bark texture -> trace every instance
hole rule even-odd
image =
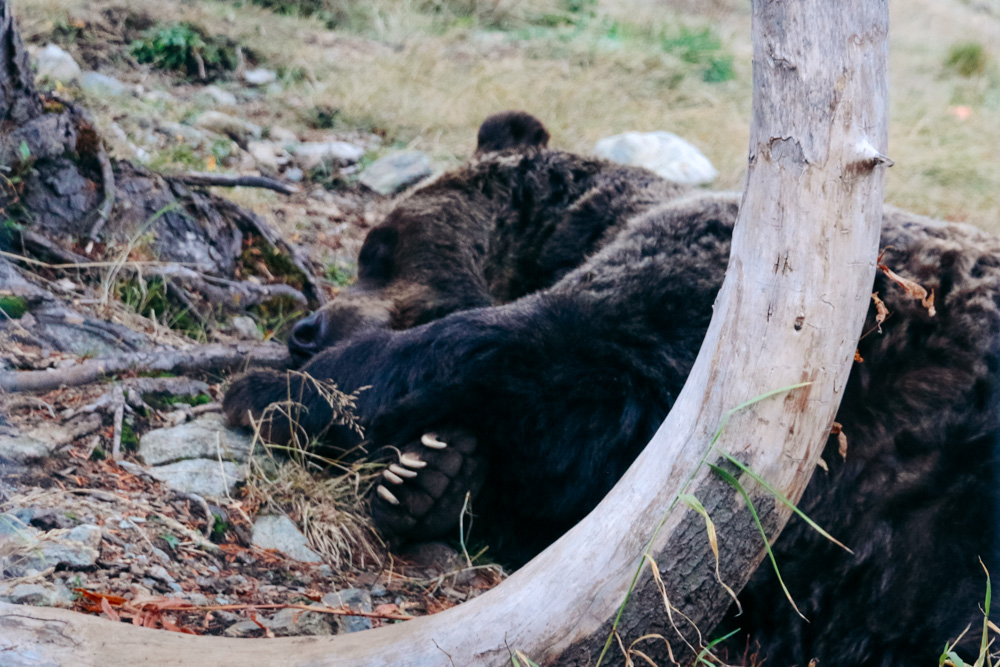
[[[741,587],[765,553],[738,495],[701,464],[713,435],[729,410],[752,398],[805,381],[809,386],[782,393],[733,414],[716,447],[741,459],[790,498],[797,500],[812,474],[846,381],[874,276],[882,198],[882,158],[886,143],[887,3],[883,0],[754,0],[754,93],[748,185],[733,239],[732,257],[711,327],[685,389],[659,432],[622,480],[591,515],[497,589],[447,612],[372,631],[327,640],[300,638],[253,642],[158,633],[56,610],[0,605],[0,653],[8,664],[127,665],[169,661],[189,665],[266,663],[296,665],[501,665],[518,649],[542,664],[578,665],[595,664],[640,562],[644,568],[618,627],[621,640],[666,665],[668,642],[678,659],[690,661],[694,625],[707,634],[730,602],[717,581],[702,518],[680,505],[667,512],[679,492],[695,495],[710,512],[723,539],[722,578],[735,589]],[[789,512],[747,483],[769,536],[776,536]],[[662,589],[651,574],[650,563],[659,567]],[[668,620],[666,601],[690,620],[675,612]],[[663,638],[640,639],[651,632]]]

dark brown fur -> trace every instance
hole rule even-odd
[[[359,261],[359,288],[347,303],[375,304],[369,326],[350,322],[331,336],[339,306],[328,308],[324,349],[302,369],[313,376],[335,379],[347,392],[367,385],[357,410],[373,444],[422,456],[428,465],[415,480],[393,487],[399,506],[374,498],[374,517],[393,534],[419,538],[450,533],[466,490],[473,491],[478,523],[495,552],[520,561],[541,549],[590,510],[623,472],[662,421],[683,385],[701,343],[726,264],[739,195],[687,193],[640,173],[550,150],[518,155],[490,154],[402,200],[387,221],[374,230]],[[785,581],[810,624],[795,616],[769,568],[761,568],[741,594],[746,613],[735,622],[773,665],[805,664],[814,657],[826,665],[891,667],[933,663],[945,642],[983,620],[978,608],[987,583],[978,560],[999,572],[1000,456],[996,440],[1000,421],[1000,241],[967,226],[942,223],[889,208],[885,215],[882,245],[893,247],[884,258],[894,270],[936,292],[936,317],[880,273],[873,286],[893,313],[876,334],[872,310],[838,416],[850,440],[846,461],[832,438],[823,455],[829,471],[817,471],[800,504],[811,517],[854,549],[854,555],[839,550],[795,518],[773,546]],[[330,426],[331,410],[299,378],[256,371],[233,383],[223,406],[233,424],[293,391],[310,408],[299,425],[311,434]],[[421,446],[420,434],[436,430],[455,446],[437,453]],[[336,426],[326,437],[335,446],[350,447],[357,439]],[[967,658],[976,654],[976,637],[957,649]]]

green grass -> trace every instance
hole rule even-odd
[[[0,312],[9,318],[14,319],[19,319],[28,311],[27,302],[23,297],[13,296],[0,296]]]
[[[989,63],[989,57],[983,45],[977,42],[964,42],[950,46],[945,63],[945,67],[954,71],[964,77],[971,77],[984,74]]]

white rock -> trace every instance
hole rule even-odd
[[[194,120],[194,126],[219,134],[227,135],[238,141],[247,141],[253,139],[260,139],[262,132],[260,126],[240,118],[216,111],[205,111]]]
[[[222,498],[232,491],[236,484],[244,480],[246,476],[245,467],[228,461],[219,462],[215,460],[205,459],[189,459],[149,469],[149,475],[175,489],[185,493],[193,493],[203,496]]]
[[[181,461],[187,459],[197,459],[201,458],[213,460],[220,458],[225,461],[244,462],[249,458],[253,440],[246,434],[229,429],[224,424],[221,415],[211,413],[203,415],[192,421],[174,427],[150,431],[141,437],[137,454],[144,464],[154,466]]]
[[[280,166],[288,163],[288,156],[284,149],[278,144],[268,141],[250,141],[247,146],[247,151],[253,158],[259,167],[261,167],[268,171],[276,172]]]
[[[291,520],[285,515],[258,517],[254,525],[252,540],[254,545],[263,549],[276,549],[291,558],[303,562],[322,562],[322,557],[309,547],[308,541]]]
[[[272,126],[269,130],[269,138],[273,141],[284,145],[298,143],[298,136],[292,131],[286,128],[279,126]]]
[[[325,163],[330,163],[336,166],[341,166],[357,162],[365,153],[365,149],[350,143],[339,141],[329,141],[325,142],[304,142],[289,148],[295,164],[302,169],[307,171],[313,169]]]
[[[363,171],[358,179],[362,184],[380,194],[386,195],[397,192],[431,175],[432,169],[429,157],[420,151],[399,151],[398,152],[379,159]]]
[[[258,68],[252,70],[246,71],[243,78],[248,85],[257,86],[263,86],[277,81],[277,74],[273,71],[262,68]]]
[[[128,93],[126,85],[113,77],[96,72],[90,71],[83,74],[80,80],[81,88],[87,93],[95,97],[118,96],[122,96]]]
[[[248,340],[263,340],[263,335],[253,319],[247,316],[238,316],[232,318],[231,324],[236,333],[242,338]]]
[[[216,104],[220,106],[236,107],[238,103],[236,96],[231,92],[225,90],[215,85],[210,85],[202,89],[201,93],[208,97]]]
[[[55,44],[49,44],[40,50],[36,59],[37,67],[37,79],[47,78],[54,81],[67,82],[79,79],[82,70],[70,54]]]
[[[710,183],[718,176],[718,172],[704,155],[694,146],[678,136],[668,132],[660,131],[647,133],[629,132],[599,140],[595,146],[594,152],[597,156],[623,164],[644,167],[667,179],[678,183],[696,185]]]

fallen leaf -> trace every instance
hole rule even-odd
[[[888,278],[904,289],[905,292],[912,298],[920,300],[923,307],[927,309],[930,316],[936,316],[936,311],[934,305],[934,294],[933,290],[929,293],[925,288],[913,281],[900,276],[883,264],[879,264],[878,268],[882,270]]]
[[[889,314],[888,309],[883,301],[878,296],[878,292],[873,292],[871,297],[876,307],[877,314],[876,315],[876,325],[879,333],[882,333],[881,324],[885,321]]]

